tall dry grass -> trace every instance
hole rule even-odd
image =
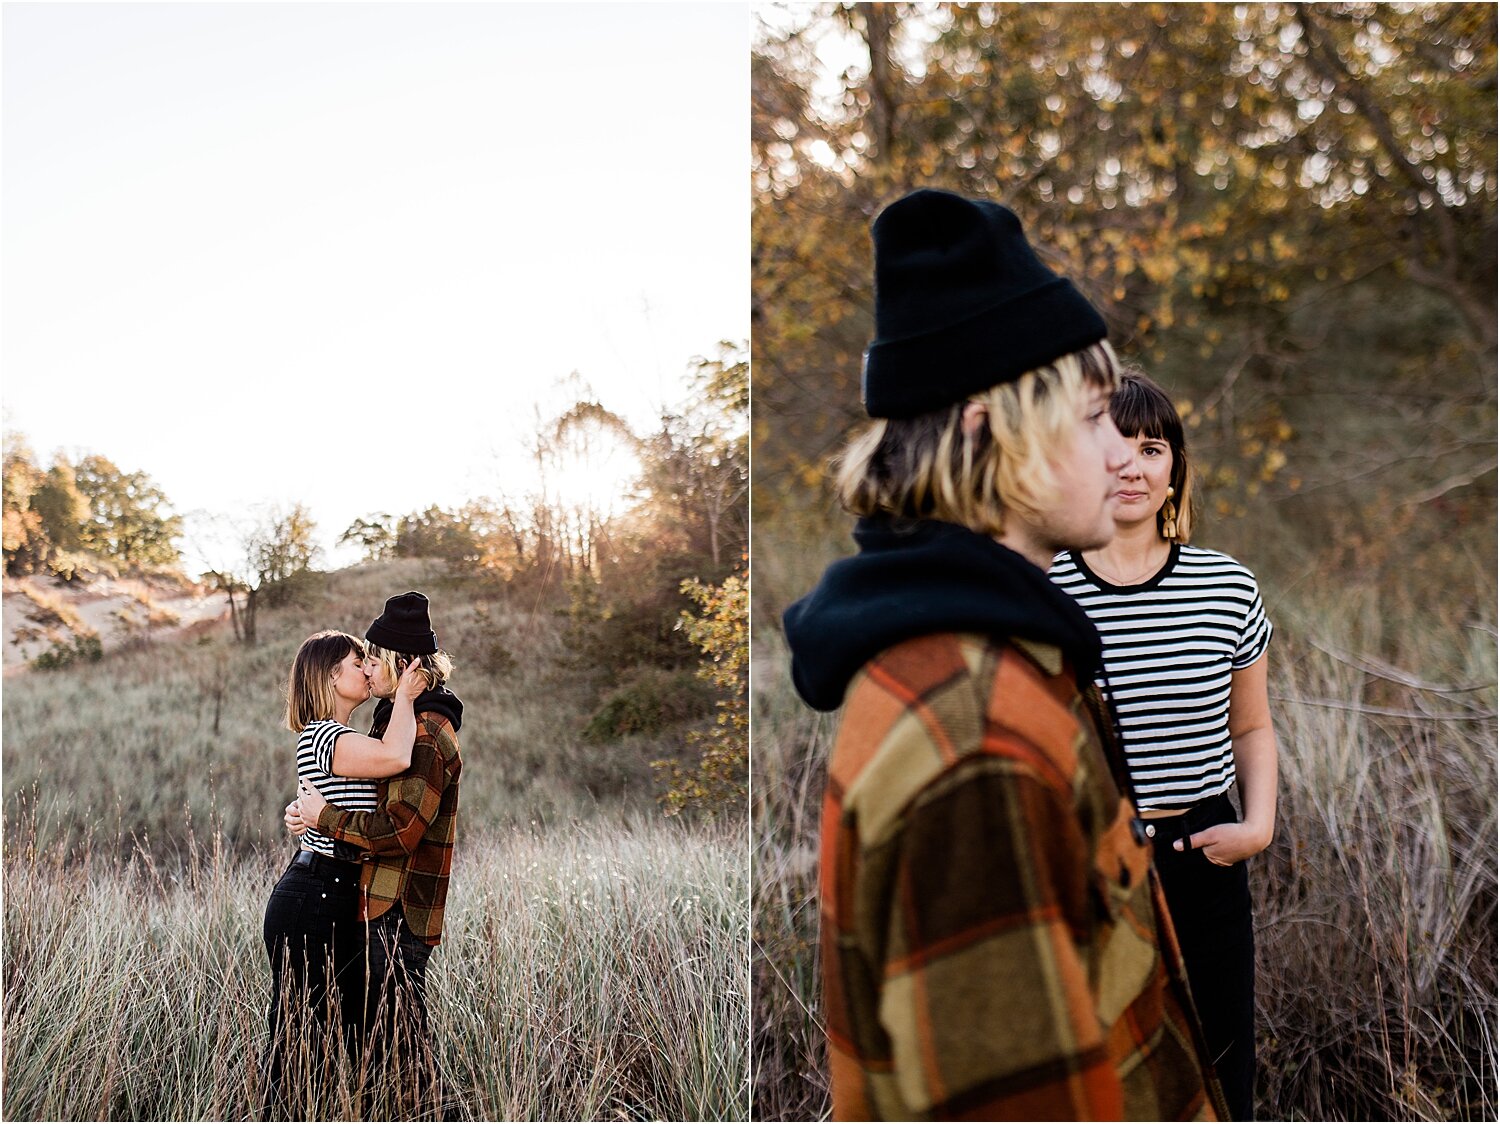
[[[457,1112],[468,1119],[744,1119],[748,1081],[744,833],[634,818],[620,824],[594,823],[570,831],[513,829],[470,844],[457,854],[444,939],[429,965],[429,1003],[441,1063]],[[286,855],[234,856],[211,841],[187,849],[183,866],[170,869],[131,844],[37,845],[31,822],[10,822],[4,877],[6,1119],[248,1119],[259,1102],[258,1071],[270,982],[260,925],[268,892]],[[355,1077],[347,1071],[312,1104],[328,1119],[361,1119]],[[293,1063],[288,1083],[307,1083]]]
[[[421,561],[358,566],[303,591],[300,603],[261,614],[261,644],[245,649],[221,635],[183,643],[149,642],[86,667],[8,677],[4,693],[4,1112],[6,1119],[244,1119],[255,1110],[270,984],[261,923],[269,891],[292,854],[280,811],[295,789],[294,735],[279,727],[282,683],[296,645],[313,630],[336,626],[360,635],[391,593],[418,587],[432,595],[434,620],[458,667],[452,685],[465,703],[463,788],[445,936],[429,967],[429,1004],[454,1111],[486,1119],[744,1119],[748,1103],[748,865],[743,824],[669,821],[656,810],[650,764],[682,730],[599,745],[583,735],[609,677],[570,647],[552,607],[476,592]],[[358,1076],[345,1070],[331,1083],[294,1070],[290,1082],[315,1094],[301,1106],[317,1118],[367,1117]]]
[[[1496,777],[1496,660],[1493,577],[1475,572],[1473,598],[1456,599],[1447,619],[1415,615],[1372,590],[1308,585],[1269,606],[1279,629],[1272,649],[1273,712],[1281,753],[1278,828],[1272,847],[1250,862],[1257,937],[1259,1058],[1258,1115],[1271,1120],[1495,1119],[1497,1114]],[[792,692],[781,634],[761,622],[775,619],[780,591],[760,569],[755,644],[752,832],[754,839],[753,1110],[758,1120],[805,1120],[827,1116],[828,1100],[817,963],[817,833],[825,763],[836,722],[805,709]],[[757,548],[792,559],[809,552],[776,549],[766,536]]]
[[[1273,676],[1272,691],[1282,766],[1278,833],[1271,849],[1252,866],[1257,915],[1261,1103],[1265,1116],[1310,1119],[1495,1119],[1497,1112],[1497,1042],[1495,646],[1493,626],[1472,621],[1454,631],[1410,625],[1399,637],[1395,660],[1367,655],[1392,625],[1387,609],[1367,594],[1323,600],[1324,609],[1296,621]]]

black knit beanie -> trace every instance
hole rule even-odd
[[[436,635],[430,626],[427,598],[419,592],[412,591],[388,598],[381,615],[374,620],[365,635],[366,639],[384,649],[411,655],[433,654],[438,651]]]
[[[871,226],[875,258],[875,337],[864,355],[863,396],[868,415],[879,418],[911,417],[951,405],[1107,338],[1104,319],[1071,283],[1044,266],[1028,243],[1015,214],[1001,205],[924,188],[888,205]]]

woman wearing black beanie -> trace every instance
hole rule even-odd
[[[1108,411],[1119,373],[1102,318],[1075,286],[1043,265],[1013,212],[993,202],[924,189],[890,204],[874,222],[875,336],[866,353],[862,397],[872,425],[843,450],[837,489],[855,524],[856,555],[839,560],[783,618],[794,686],[813,708],[843,711],[828,762],[820,854],[821,966],[834,1119],[1215,1119],[1225,1111],[1150,867],[1147,826],[1135,818],[1108,708],[1093,685],[1102,654],[1097,628],[1044,573],[1057,550],[1101,547],[1114,535],[1114,480],[1130,454]]]
[[[391,1065],[402,1086],[375,1079],[366,1088],[385,1088],[409,1116],[441,1109],[442,1094],[436,1056],[432,1048],[426,1001],[426,969],[432,950],[440,943],[455,833],[462,762],[458,740],[463,704],[446,686],[453,664],[430,625],[428,597],[417,591],[392,596],[365,634],[368,645],[365,667],[377,703],[371,734],[383,731],[393,712],[391,696],[403,671],[414,662],[426,676],[428,687],[415,699],[417,730],[409,769],[381,783],[375,811],[349,810],[327,802],[317,790],[303,782],[298,800],[288,808],[288,825],[317,830],[362,852],[359,916],[367,927],[367,988],[363,1014],[368,1066]]]
[[[358,919],[359,853],[318,831],[302,832],[298,850],[271,892],[264,914],[263,933],[272,982],[263,1075],[262,1114],[301,1116],[318,1112],[315,1105],[295,1102],[303,1081],[285,1079],[289,1060],[296,1056],[303,1019],[309,1020],[308,1061],[318,1069],[338,1023],[346,1041],[358,1039],[363,1022],[365,931]],[[425,680],[415,666],[399,679],[387,718],[375,738],[360,734],[348,725],[352,712],[370,698],[369,680],[365,673],[367,650],[356,637],[337,631],[320,631],[304,641],[296,653],[287,683],[285,724],[298,735],[296,761],[299,780],[316,782],[344,806],[374,810],[378,781],[407,769],[418,723],[412,705]]]

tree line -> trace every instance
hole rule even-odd
[[[667,809],[731,806],[744,791],[747,749],[749,369],[745,346],[722,342],[714,355],[692,361],[687,399],[639,433],[576,379],[567,388],[579,397],[553,415],[538,413],[525,449],[535,468],[531,484],[453,506],[433,505],[401,515],[375,511],[352,521],[337,541],[357,546],[365,559],[419,558],[443,560],[451,578],[485,597],[524,597],[528,606],[564,616],[573,674],[594,678],[605,697],[587,735],[603,742],[701,724],[685,741],[686,756],[658,761]],[[255,646],[262,609],[293,602],[318,579],[321,556],[315,515],[302,503],[267,507],[239,522],[222,515],[188,531],[160,488],[143,472],[127,472],[94,453],[72,462],[61,454],[44,470],[22,436],[7,435],[4,468],[4,560],[7,575],[48,574],[74,581],[94,572],[135,573],[181,567],[176,541],[192,535],[198,555],[216,560],[197,578],[226,598],[235,641]],[[639,470],[621,495],[564,488],[564,477],[590,479],[614,455],[625,455]],[[507,650],[478,656],[497,673],[511,656]]]
[[[662,413],[655,428],[640,434],[594,397],[583,397],[553,417],[538,417],[526,450],[536,469],[530,490],[479,498],[454,507],[432,506],[398,516],[378,511],[355,520],[340,536],[339,543],[359,546],[365,558],[435,557],[509,584],[561,587],[580,580],[607,582],[660,560],[719,580],[739,567],[748,544],[748,433],[749,365],[742,348],[724,342],[714,358],[698,358],[692,366],[689,398],[678,411]],[[566,472],[585,474],[611,444],[625,448],[639,464],[639,476],[626,497],[566,496],[556,491],[555,481]]]
[[[858,419],[860,354],[871,334],[869,222],[887,202],[918,186],[938,186],[1004,203],[1105,315],[1116,349],[1167,384],[1182,405],[1212,513],[1274,529],[1287,557],[1321,554],[1329,569],[1351,568],[1398,581],[1406,563],[1449,551],[1455,525],[1485,533],[1494,521],[1496,368],[1496,17],[1493,4],[1091,4],[851,4],[812,5],[760,30],[752,62],[753,304],[757,511],[784,524],[809,508],[826,459]],[[837,75],[823,72],[816,45],[842,38],[860,62]]]
[[[370,513],[343,530],[338,543],[356,545],[367,560],[400,557],[438,558],[503,583],[563,585],[584,576],[598,579],[629,564],[630,555],[702,560],[694,573],[719,580],[739,566],[748,542],[748,363],[741,347],[723,342],[714,357],[693,360],[688,400],[646,433],[636,433],[619,415],[589,395],[551,417],[538,416],[527,450],[535,466],[534,485],[520,494],[499,492],[454,506],[433,505],[404,514]],[[99,566],[135,573],[181,566],[184,522],[160,487],[143,471],[124,471],[103,455],[88,453],[75,461],[59,451],[45,469],[22,434],[7,433],[4,454],[4,567],[10,577],[49,572],[67,580]],[[305,504],[271,507],[233,532],[235,556],[202,576],[232,597],[286,587],[318,563],[317,523]],[[589,473],[592,458],[606,441],[624,447],[641,468],[625,497],[563,497],[554,484],[563,471]]]

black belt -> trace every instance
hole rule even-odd
[[[1134,824],[1160,846],[1169,844],[1179,839],[1186,839],[1206,827],[1220,823],[1239,822],[1227,791],[1188,806],[1184,807],[1179,815],[1148,820],[1137,819]],[[1136,837],[1140,842],[1142,832],[1138,832]],[[1227,806],[1228,818],[1222,814]]]
[[[293,861],[293,865],[309,867],[314,873],[335,873],[339,874],[358,873],[359,864],[323,855],[307,850],[299,850]]]

